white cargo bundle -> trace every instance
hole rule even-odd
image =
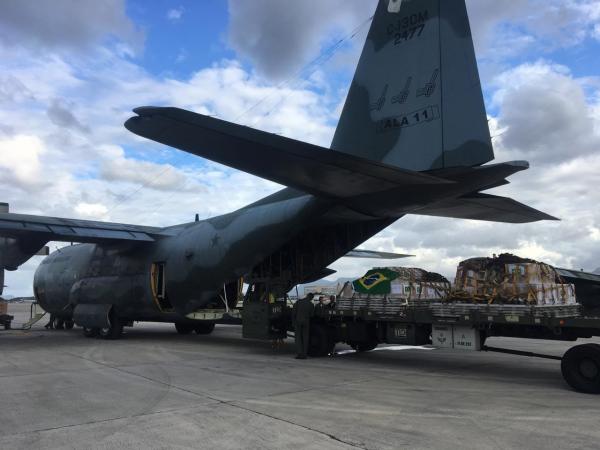
[[[419,268],[389,267],[385,268],[375,268],[371,270],[363,277],[351,283],[347,283],[339,294],[336,304],[337,310],[351,310],[356,311],[363,310],[375,312],[381,314],[396,314],[408,305],[415,307],[426,307],[430,302],[441,301],[447,298],[451,287],[450,282],[441,275],[429,272]]]
[[[435,282],[423,282],[398,279],[391,282],[391,290],[390,297],[407,300],[414,299],[419,299],[440,300],[446,298],[448,294],[450,286],[449,283]]]

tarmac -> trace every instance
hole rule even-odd
[[[562,380],[559,361],[528,358],[494,353],[467,352],[395,346],[358,354],[339,344],[336,356],[295,361],[293,342],[288,339],[280,349],[273,349],[270,343],[242,339],[239,326],[218,326],[210,336],[179,336],[171,324],[135,324],[121,340],[113,341],[85,338],[77,327],[70,331],[45,331],[43,321],[31,330],[0,331],[0,448],[134,449],[313,449],[512,449],[597,449],[600,441],[600,397],[573,392]],[[561,355],[572,343],[495,338],[490,345],[557,355]],[[22,323],[27,304],[9,306],[17,321]]]

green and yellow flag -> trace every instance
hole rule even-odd
[[[379,269],[373,269],[367,272],[367,274],[361,278],[353,282],[354,291],[361,293],[374,294],[378,295],[385,294],[389,294],[391,291],[391,281],[397,278],[399,274],[389,269],[381,268]]]

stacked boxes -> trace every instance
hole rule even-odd
[[[434,325],[432,328],[432,344],[437,347],[442,348],[450,348],[469,351],[477,351],[481,350],[481,346],[480,331],[471,327],[447,325]]]
[[[504,254],[493,258],[475,258],[464,261],[459,264],[457,271],[453,296],[456,300],[467,299],[475,301],[484,301],[488,303],[511,303],[544,306],[565,305],[577,305],[574,285],[565,283],[553,267],[546,264],[508,254]]]

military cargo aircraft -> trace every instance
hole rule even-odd
[[[332,273],[329,265],[405,215],[412,214],[513,223],[517,224],[554,218],[511,199],[482,192],[508,183],[506,178],[529,167],[523,160],[489,165],[494,157],[466,7],[464,0],[379,0],[351,87],[330,148],[325,148],[173,107],[139,107],[124,126],[133,133],[288,187],[230,214],[163,228],[6,213],[0,214],[0,268],[14,271],[51,240],[81,243],[59,249],[43,260],[34,276],[34,294],[44,309],[60,316],[73,317],[86,333],[118,338],[124,325],[140,320],[175,322],[179,332],[210,333],[215,322],[202,311],[235,305],[241,277],[252,286],[260,286],[274,295],[282,295],[299,283],[311,282]]]

